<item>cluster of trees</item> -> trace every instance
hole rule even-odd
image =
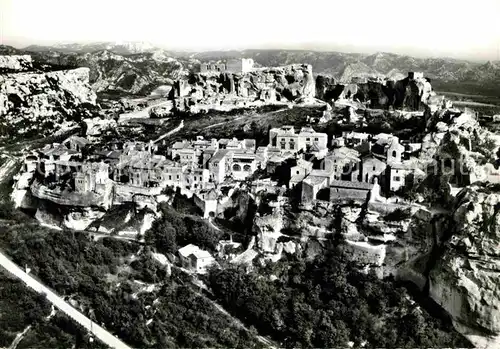
[[[95,315],[98,320],[113,326],[117,335],[133,347],[142,348],[196,348],[219,347],[242,348],[256,348],[258,344],[253,334],[242,329],[233,323],[229,317],[219,312],[209,300],[196,292],[188,285],[182,285],[180,281],[175,276],[163,285],[159,291],[151,293],[139,293],[135,299],[132,295],[127,283],[111,294],[96,299],[95,308]],[[148,320],[152,320],[149,325],[145,325]]]
[[[51,305],[44,295],[38,294],[26,286],[22,282],[2,271],[0,275],[0,347],[5,348],[10,347],[17,335],[30,326],[29,330],[25,333],[17,345],[18,349],[38,348],[42,349],[49,348],[69,348],[75,345],[79,348],[106,348],[103,344],[96,340],[91,344],[86,330],[78,324],[59,311],[53,316],[48,316],[51,312]]]
[[[50,304],[43,296],[38,294],[27,287],[20,281],[9,275],[4,270],[0,270],[0,347],[8,348],[18,333],[23,331],[27,326],[35,324],[42,321],[49,314],[51,309]]]
[[[380,280],[373,274],[364,274],[352,265],[338,252],[331,252],[312,261],[294,260],[278,263],[270,273],[278,276],[278,280],[272,281],[255,273],[248,274],[237,268],[210,271],[209,283],[218,300],[232,313],[248,324],[254,325],[261,334],[267,335],[278,341],[285,347],[346,347],[348,341],[353,341],[358,348],[363,341],[367,341],[367,347],[447,347],[454,346],[465,347],[469,344],[452,329],[451,325],[428,315],[425,311],[407,301],[405,289],[388,280]]]
[[[81,295],[91,297],[98,288],[106,289],[106,274],[116,274],[122,258],[136,252],[139,248],[138,244],[110,238],[104,238],[98,241],[93,241],[89,235],[85,233],[68,231],[59,232],[46,230],[37,226],[25,226],[17,226],[5,230],[0,239],[0,245],[18,265],[29,267],[35,275],[60,294],[67,295],[77,293]]]
[[[219,312],[209,300],[195,291],[187,275],[175,269],[169,278],[166,274],[165,268],[153,260],[147,246],[140,253],[138,244],[111,238],[94,241],[88,234],[66,231],[49,231],[39,227],[31,229],[28,225],[22,232],[18,226],[6,231],[0,238],[0,246],[20,265],[28,265],[39,279],[60,294],[74,297],[87,315],[133,347],[142,348],[211,347],[253,348],[258,346],[255,335],[234,324],[228,316]],[[77,342],[77,347],[85,347],[86,334],[65,318],[56,316],[38,325],[34,320],[46,317],[50,312],[50,305],[44,305],[44,299],[37,300],[36,295],[24,298],[25,286],[12,286],[6,281],[0,280],[0,308],[2,312],[0,319],[0,338],[7,338],[0,345],[9,347],[14,335],[31,323],[33,332],[26,336],[24,344],[18,347],[70,347]],[[148,283],[155,282],[159,288],[152,292],[140,292],[141,286],[130,279],[139,279]],[[174,221],[175,227],[182,226],[187,230],[197,230],[177,216],[183,223]],[[3,305],[2,300],[14,298],[17,303],[11,309]],[[131,254],[138,255],[126,268],[122,268]],[[110,275],[118,276],[119,284],[110,280]],[[9,316],[3,314],[4,308]],[[119,270],[128,270],[125,274]],[[9,332],[9,337],[2,335]]]
[[[108,347],[96,338],[90,342],[90,334],[84,328],[61,312],[57,312],[54,316],[47,320],[42,322],[38,322],[26,333],[21,341],[17,346],[17,349],[33,349],[37,348],[41,349],[52,348],[78,348],[85,349],[89,348],[96,349],[104,349]]]
[[[167,204],[162,204],[161,209],[162,213],[162,217],[154,222],[152,227],[145,233],[145,240],[146,244],[153,246],[161,253],[175,253],[177,249],[191,243],[197,245],[201,248],[211,251],[215,250],[222,233],[216,230],[199,217],[193,215],[181,213],[171,206]]]

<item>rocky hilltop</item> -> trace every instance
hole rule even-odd
[[[35,57],[39,61],[56,66],[71,67],[85,67],[90,69],[89,82],[95,92],[148,94],[158,87],[164,85],[172,85],[173,81],[188,73],[190,67],[188,62],[176,60],[162,51],[135,54],[126,56],[105,50],[90,53],[68,54],[53,52],[38,52]]]
[[[114,94],[134,94],[145,95],[164,85],[171,86],[174,80],[186,75],[196,62],[187,59],[175,58],[169,52],[159,49],[153,49],[143,50],[135,46],[112,45],[108,43],[103,43],[89,48],[81,48],[77,45],[64,45],[58,48],[33,46],[24,51],[7,46],[0,46],[0,54],[9,55],[30,54],[37,65],[49,65],[51,70],[66,70],[82,67],[89,68],[89,82],[95,92],[102,92]]]
[[[297,102],[313,98],[315,94],[315,81],[313,77],[312,66],[308,65],[295,64],[281,67],[265,68],[260,68],[244,73],[220,72],[191,74],[189,78],[176,81],[169,97],[176,101],[176,107],[181,110],[191,110],[221,106],[233,107],[250,105],[256,102],[266,102],[270,103],[279,102]]]
[[[431,80],[462,82],[480,82],[492,85],[500,76],[500,66],[499,62],[480,63],[448,58],[417,58],[409,56],[383,52],[379,52],[371,55],[367,54],[297,50],[257,50],[230,51],[226,52],[218,51],[195,53],[192,57],[201,60],[209,60],[225,58],[238,58],[245,57],[250,58],[264,66],[274,66],[301,62],[312,65],[315,72],[319,74],[329,75],[343,81],[349,80],[351,76],[372,76],[376,75],[385,76],[392,75],[396,78],[401,78],[402,73],[404,77],[408,71],[424,71]]]
[[[0,73],[18,72],[32,70],[33,68],[32,57],[28,55],[13,55],[9,56],[5,55],[6,56],[0,56]]]
[[[387,109],[391,107],[399,109],[413,110],[424,110],[426,106],[434,103],[431,99],[435,94],[428,79],[422,76],[408,76],[400,80],[375,78],[364,78],[362,82],[350,83],[346,83],[340,82],[330,76],[318,75],[316,79],[316,97],[330,103],[332,100],[345,99],[359,102],[364,104],[371,108],[378,109]]]
[[[0,111],[2,136],[12,139],[19,137],[45,136],[51,134],[55,131],[76,125],[82,118],[88,115],[92,109],[96,107],[96,96],[89,84],[89,76],[90,72],[88,68],[80,68],[71,70],[48,72],[23,72],[0,74]],[[26,60],[23,56],[15,63],[15,58],[10,57],[7,61],[10,67],[22,66]]]
[[[91,71],[91,84],[95,85],[98,92],[109,90],[119,92],[148,93],[161,85],[168,83],[168,79],[176,79],[176,74],[200,63],[214,60],[236,58],[251,58],[261,66],[281,66],[300,63],[311,64],[315,73],[334,77],[339,81],[346,83],[350,82],[352,77],[384,76],[399,80],[403,79],[408,71],[425,71],[427,76],[435,82],[435,86],[446,89],[456,87],[457,81],[474,93],[483,92],[498,93],[497,82],[500,77],[500,62],[479,63],[445,58],[416,58],[408,56],[382,52],[370,55],[354,53],[326,52],[299,50],[258,50],[193,52],[171,52],[139,43],[95,43],[93,44],[70,44],[51,46],[29,46],[24,51],[6,46],[0,46],[0,54],[30,54],[42,63],[60,64],[69,67],[89,67]],[[179,62],[175,66],[166,64],[169,59],[171,63]],[[114,75],[109,69],[122,72]],[[102,59],[103,52],[107,52],[107,58]],[[132,79],[138,80],[136,84],[130,83]],[[132,70],[127,73],[121,74],[127,70]]]

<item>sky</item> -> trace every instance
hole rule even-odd
[[[264,0],[176,0],[133,0],[0,0],[0,44],[11,45],[19,48],[32,44],[51,44],[60,42],[131,41],[147,42],[170,50],[216,50],[258,48],[274,48],[328,50],[371,53],[379,51],[400,53],[421,57],[449,57],[479,60],[498,60],[500,40],[500,0],[304,0],[300,1]]]

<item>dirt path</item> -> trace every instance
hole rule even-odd
[[[16,337],[8,349],[16,349],[18,345],[22,340],[26,334],[31,328],[31,325],[29,325],[20,333],[16,335]]]
[[[173,134],[181,130],[184,126],[184,120],[181,120],[180,124],[174,129],[168,132],[161,136],[152,143],[156,143]]]

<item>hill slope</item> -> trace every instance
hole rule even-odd
[[[432,80],[436,89],[468,93],[482,93],[492,95],[500,94],[498,83],[500,79],[500,62],[479,63],[445,58],[418,58],[390,53],[367,54],[292,50],[270,50],[212,51],[192,53],[188,52],[172,52],[142,44],[128,43],[98,43],[85,45],[69,44],[50,47],[44,46],[29,46],[24,51],[0,45],[0,54],[21,54],[28,52],[39,62],[72,67],[90,67],[90,82],[96,92],[116,91],[137,94],[147,94],[160,85],[169,85],[174,80],[202,61],[244,57],[251,58],[260,66],[280,66],[294,64],[312,64],[314,74],[324,74],[343,80],[348,80],[354,76],[380,75],[405,76],[408,71],[421,71]]]

